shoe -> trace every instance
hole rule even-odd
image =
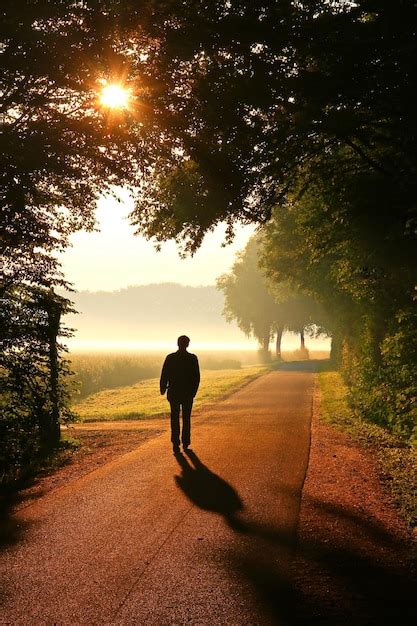
[[[186,445],[183,445],[183,448],[184,452],[187,452],[191,450],[190,445],[190,444]]]

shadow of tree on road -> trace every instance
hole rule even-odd
[[[32,522],[16,520],[14,516],[14,508],[18,502],[19,503],[24,502],[25,497],[21,497],[13,490],[4,489],[0,491],[0,551],[20,542],[23,536],[32,525]]]
[[[251,546],[235,555],[234,566],[249,581],[269,612],[273,623],[295,626],[308,626],[316,624],[331,626],[409,626],[416,623],[415,588],[411,574],[407,577],[404,563],[396,564],[390,559],[361,550],[360,546],[323,536],[299,538],[289,570],[285,571],[280,562],[283,545],[291,549],[292,537],[272,527],[264,527],[254,524],[249,526],[250,536],[256,547]]]
[[[341,532],[330,535],[327,526],[315,532],[301,532],[298,536],[294,530],[286,531],[280,527],[263,524],[251,518],[236,490],[228,483],[205,466],[193,451],[187,454],[191,462],[181,454],[176,457],[183,473],[176,480],[178,486],[192,502],[201,509],[218,513],[241,538],[237,544],[231,543],[227,554],[226,567],[231,568],[233,577],[237,573],[250,584],[267,617],[265,623],[292,626],[410,626],[417,623],[413,572],[407,572],[406,558],[403,544],[376,520],[368,518],[360,512],[337,506],[325,500],[311,499],[307,504],[340,528],[349,530],[346,536]],[[282,489],[300,500],[301,492]]]

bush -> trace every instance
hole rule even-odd
[[[0,484],[8,483],[25,473],[41,454],[47,454],[59,444],[60,424],[71,420],[73,416],[68,407],[67,387],[64,383],[68,374],[65,361],[60,354],[64,350],[57,341],[58,335],[65,335],[66,331],[60,325],[61,313],[68,309],[68,301],[50,290],[10,282],[10,288],[4,291],[0,319],[2,350],[0,357],[0,384],[2,391],[0,402]]]
[[[397,315],[395,329],[385,337],[381,347],[383,362],[383,379],[379,385],[379,395],[386,408],[387,422],[394,431],[407,436],[417,444],[417,379],[416,375],[417,359],[417,346],[415,332],[417,325],[417,315],[413,310],[402,311]]]
[[[381,341],[376,341],[371,327],[365,322],[355,341],[344,342],[342,353],[342,372],[349,389],[349,396],[351,404],[357,413],[367,420],[388,428],[392,432],[412,441],[416,440],[416,429],[417,415],[415,406],[417,394],[417,386],[415,374],[417,362],[417,348],[415,342],[416,314],[410,310],[404,310],[397,313]]]

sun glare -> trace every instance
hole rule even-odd
[[[118,109],[124,109],[128,108],[130,96],[130,90],[118,84],[108,84],[101,90],[100,101],[101,105],[106,107]]]

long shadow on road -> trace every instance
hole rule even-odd
[[[201,509],[214,512],[224,517],[225,521],[233,528],[243,531],[244,529],[237,515],[243,508],[243,504],[237,492],[229,483],[207,468],[193,451],[187,450],[187,458],[181,453],[176,454],[176,459],[180,466],[182,471],[181,476],[175,476],[176,483],[188,498]]]
[[[177,485],[194,504],[204,510],[218,513],[240,538],[239,542],[231,543],[226,565],[250,584],[267,615],[267,623],[294,626],[320,625],[333,626],[409,626],[416,623],[415,590],[412,572],[408,576],[404,562],[404,546],[381,525],[377,521],[368,519],[359,512],[336,507],[325,499],[310,501],[310,506],[315,507],[318,512],[332,517],[336,524],[349,526],[352,539],[328,536],[325,531],[313,536],[303,533],[297,538],[295,532],[284,532],[277,527],[264,525],[251,519],[237,491],[223,479],[209,469],[194,452],[188,452],[189,459],[180,454],[176,457],[183,473],[176,479]],[[292,554],[292,564],[289,568],[284,566],[285,554]],[[292,492],[293,497],[301,498],[301,493]],[[395,561],[395,555],[399,555],[399,565]]]

